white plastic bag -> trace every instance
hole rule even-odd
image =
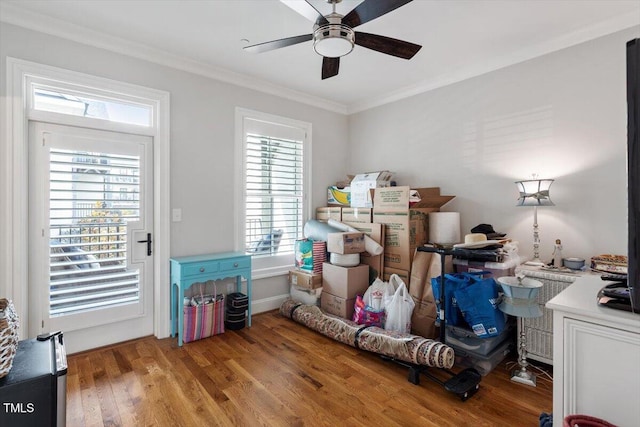
[[[394,288],[392,284],[383,281],[378,278],[376,278],[374,282],[367,288],[363,297],[364,303],[375,310],[381,310],[385,308],[386,303],[390,300],[394,293]]]
[[[383,296],[382,306],[385,307],[390,303],[397,289],[399,288],[400,284],[405,285],[404,282],[400,276],[396,274],[390,274],[388,285],[389,285],[388,290]]]
[[[406,284],[404,282],[400,276],[396,274],[392,274],[389,279],[389,284],[391,285],[392,289],[392,295],[396,291],[401,284],[404,285]]]
[[[410,333],[411,329],[411,320],[412,314],[415,304],[404,283],[400,278],[399,285],[390,301],[385,308],[386,314],[385,329],[397,331],[405,333]]]

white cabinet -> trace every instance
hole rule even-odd
[[[573,414],[583,414],[603,419],[619,426],[640,427],[640,315],[598,306],[596,299],[598,291],[607,283],[594,276],[579,277],[573,284],[548,302],[546,306],[553,311],[553,364],[554,368],[553,395],[553,417],[555,426],[562,426],[564,417]]]

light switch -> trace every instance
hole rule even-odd
[[[175,222],[180,222],[182,219],[182,210],[179,208],[176,208],[172,209],[172,221]]]

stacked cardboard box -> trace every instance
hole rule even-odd
[[[343,267],[334,265],[326,262],[323,267],[323,288],[320,305],[322,309],[328,313],[349,319],[353,317],[354,306],[355,300],[357,295],[363,295],[369,285],[369,267],[363,264],[353,267]]]
[[[384,278],[384,254],[376,255],[372,255],[364,251],[361,255],[360,262],[369,266],[370,268],[370,283],[377,278]],[[385,232],[385,228],[383,224],[367,223],[352,223],[344,222],[348,225],[359,231],[364,233],[377,243],[384,246]]]
[[[373,207],[374,202],[371,196],[371,189],[391,186],[391,180],[392,174],[388,171],[381,171],[379,172],[375,172],[359,174],[354,176],[350,183],[351,193],[350,206],[358,208],[369,208]]]
[[[316,220],[326,222],[331,219],[338,221],[342,221],[342,209],[344,208],[333,206],[328,206],[326,207],[320,207],[316,208]]]
[[[319,305],[319,301],[322,290],[322,274],[315,273],[311,271],[293,269],[289,271],[288,280],[290,287],[290,295],[292,299],[301,303],[311,305]]]
[[[442,206],[455,197],[440,195],[440,188],[422,188],[412,189],[406,185],[399,187],[376,188],[374,196],[373,223],[386,224],[385,251],[385,270],[390,268],[402,271],[403,276],[408,277],[415,248],[427,242],[428,238],[428,223],[427,216],[429,212],[439,211]],[[414,191],[421,201],[410,204],[410,196]]]
[[[342,222],[351,224],[358,223],[372,223],[372,208],[343,207],[341,212]]]
[[[343,254],[359,254],[365,251],[365,246],[364,233],[360,232],[339,232],[337,233],[328,233],[327,238],[327,251],[331,253]]]
[[[351,203],[351,190],[349,186],[341,187],[336,185],[328,187],[327,192],[327,205],[330,207],[349,207]]]
[[[357,175],[351,179],[349,190],[349,206],[345,203],[347,199],[344,194],[337,193],[337,187],[330,187],[328,206],[316,209],[316,219],[320,221],[336,220],[348,225],[365,234],[384,247],[383,255],[372,256],[363,251],[360,256],[360,265],[353,267],[344,267],[327,263],[323,264],[321,307],[326,312],[347,318],[351,318],[356,295],[364,293],[371,282],[378,277],[387,282],[392,274],[397,274],[406,284],[410,282],[411,264],[416,247],[428,241],[428,213],[437,211],[455,196],[442,196],[439,188],[419,188],[413,190],[409,187],[390,187],[391,174],[384,171],[374,173]],[[424,306],[425,301],[419,296],[414,295],[418,316],[433,318],[435,306]],[[344,235],[341,240],[334,236],[335,241],[329,242],[329,248],[337,248],[336,243],[342,243],[339,248],[345,248]],[[414,203],[410,197],[413,193],[419,197],[419,201]],[[342,250],[343,255],[349,253]]]
[[[298,270],[293,270],[293,269],[289,271],[289,284],[297,287],[302,289],[311,290],[316,289],[322,287],[322,274],[317,274],[310,271]]]

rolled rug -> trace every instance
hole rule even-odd
[[[441,342],[415,335],[386,330],[378,327],[360,325],[352,321],[325,313],[318,307],[314,305],[305,305],[287,298],[280,307],[280,314],[308,327],[313,330],[342,343],[361,349],[410,363],[432,367],[449,369],[453,367],[455,360],[454,350]]]

